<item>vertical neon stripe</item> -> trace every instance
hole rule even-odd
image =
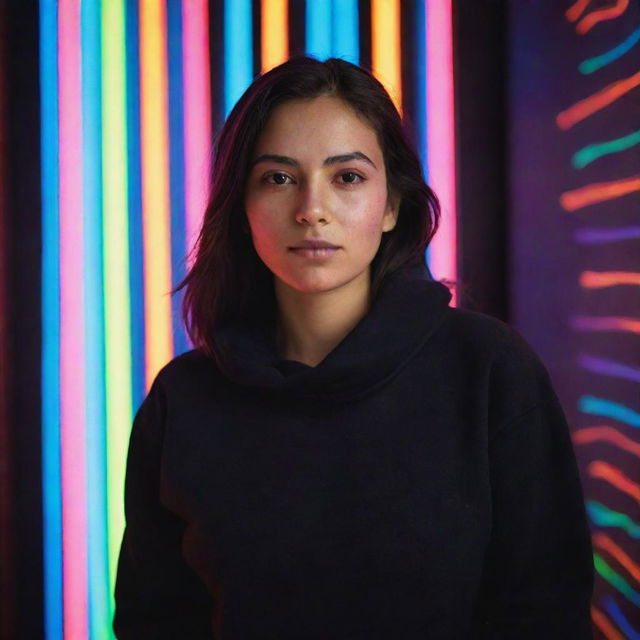
[[[306,0],[305,32],[306,53],[311,56],[323,60],[331,56],[332,52],[332,17],[332,0]]]
[[[206,0],[183,0],[183,57],[185,168],[186,214],[186,240],[185,253],[191,250],[201,225],[208,196],[209,184],[212,129],[211,118],[211,96],[209,59],[208,4]],[[191,267],[191,263],[186,263],[186,268]]]
[[[456,256],[457,242],[455,163],[454,100],[452,24],[451,0],[427,0],[427,125],[430,186],[434,189],[440,200],[442,207],[442,218],[441,225],[431,244],[430,262],[435,279],[445,278],[453,280],[457,278]],[[452,306],[457,305],[457,292],[453,292]]]
[[[59,73],[58,77],[60,106],[59,116],[60,210],[60,294],[61,317],[60,338],[62,484],[63,508],[63,554],[64,634],[70,638],[84,638],[88,637],[87,616],[87,536],[85,442],[84,341],[83,222],[82,157],[77,156],[82,147],[81,77],[80,40],[80,0],[61,0],[59,4]]]
[[[151,0],[140,0],[140,75],[141,113],[142,191],[144,252],[146,351],[146,381],[148,389],[159,370],[173,357],[170,290],[171,278],[169,176],[167,104],[167,37],[165,4]]]
[[[357,0],[333,0],[332,5],[332,56],[342,58],[355,64],[359,64],[359,21],[358,4]]]
[[[139,54],[139,19],[137,2],[125,2],[126,99],[126,149],[128,169],[127,175],[129,261],[131,368],[132,408],[137,409],[146,395],[146,357],[145,334],[144,270],[142,213],[140,127]]]
[[[178,2],[166,3],[168,75],[168,146],[170,215],[171,272],[174,283],[180,280],[186,275],[184,262],[186,243],[185,239],[186,223],[185,180],[185,132],[183,58],[183,21],[182,4]],[[182,353],[190,347],[181,323],[180,306],[183,296],[182,290],[178,295],[171,296],[171,328],[174,353]],[[184,46],[188,46],[185,38]]]
[[[109,581],[110,605],[113,610],[113,594],[119,548],[124,528],[123,492],[128,440],[132,421],[129,274],[128,218],[127,201],[128,186],[127,177],[127,143],[125,114],[126,101],[124,4],[122,0],[112,0],[101,3],[102,35],[101,41],[102,61],[102,85],[103,243],[105,350],[106,380],[107,470]]]
[[[398,0],[371,0],[371,12],[372,68],[375,75],[385,87],[391,96],[400,114],[403,115],[402,104],[401,61],[400,36],[400,5]]]
[[[252,8],[251,0],[225,0],[224,11],[224,98],[225,109],[224,113],[226,117],[242,94],[253,80]]]
[[[43,523],[44,621],[44,627],[47,640],[63,640],[62,601],[62,508],[60,456],[60,342],[59,217],[58,128],[57,39],[57,0],[40,0],[40,58],[42,205],[42,307],[41,311],[42,339],[42,363],[41,380],[42,402],[42,467]]]
[[[104,335],[103,304],[101,183],[102,179],[101,155],[100,28],[100,9],[98,3],[81,3],[81,41],[82,81],[83,187],[85,318],[86,422],[88,518],[87,526],[89,601],[89,635],[93,638],[101,637],[110,624],[108,582],[106,477],[105,460]]]
[[[288,0],[262,0],[261,7],[261,71],[265,72],[283,62],[288,58],[289,53],[288,30]]]

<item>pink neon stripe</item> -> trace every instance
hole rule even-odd
[[[183,67],[184,89],[185,187],[186,209],[186,251],[190,250],[197,237],[207,200],[209,181],[209,164],[211,137],[209,56],[208,7],[206,0],[183,0]],[[192,266],[190,261],[187,266]]]
[[[60,305],[61,463],[63,546],[63,614],[65,638],[88,638],[87,573],[87,523],[85,481],[84,410],[84,373],[82,365],[84,358],[83,242],[81,154],[82,150],[80,0],[61,0],[59,6],[59,59],[58,63],[59,99],[60,249]]]
[[[442,218],[441,225],[431,244],[431,265],[434,277],[455,280],[457,276],[456,260],[457,246],[455,162],[454,99],[453,70],[452,15],[451,0],[427,0],[427,79],[427,148],[430,186],[434,189],[442,204]],[[455,291],[451,304],[456,305],[456,296]]]

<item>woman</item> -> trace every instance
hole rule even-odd
[[[591,639],[592,550],[578,471],[566,420],[544,365],[517,331],[488,315],[450,307],[450,290],[430,277],[423,256],[440,220],[437,199],[423,181],[420,163],[387,92],[368,72],[343,60],[296,57],[255,79],[228,117],[216,145],[212,190],[193,265],[185,280],[184,317],[194,349],[175,358],[160,371],[134,419],[127,464],[125,502],[127,522],[118,566],[114,628],[118,638],[319,639]]]

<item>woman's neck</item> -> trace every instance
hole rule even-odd
[[[279,280],[275,279],[274,287],[278,309],[277,314],[277,343],[281,359],[298,361],[313,367],[320,363],[346,336],[360,321],[369,310],[371,302],[370,297],[371,291],[369,274],[365,273],[350,282],[333,290],[316,293],[302,293]]]

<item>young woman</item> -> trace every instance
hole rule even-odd
[[[336,58],[322,62],[301,55],[256,78],[230,114],[216,143],[212,189],[192,268],[183,283],[185,324],[196,348],[173,359],[160,371],[134,420],[128,457],[125,494],[126,524],[118,568],[114,628],[118,638],[314,639],[323,640],[590,639],[590,603],[593,585],[592,549],[578,470],[566,419],[543,363],[517,331],[488,315],[451,307],[449,288],[431,278],[423,257],[440,219],[437,198],[424,182],[420,162],[388,93],[368,71]]]

